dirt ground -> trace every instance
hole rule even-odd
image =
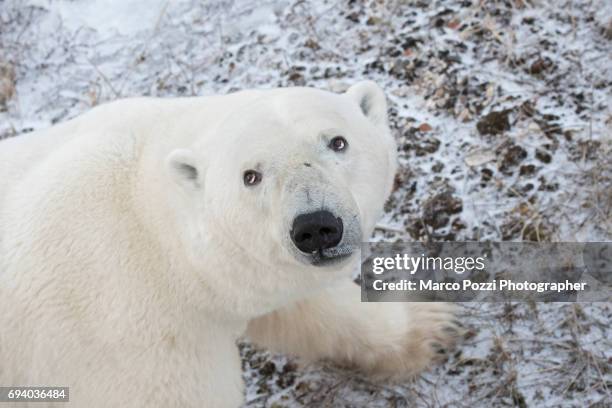
[[[12,137],[68,119],[100,103],[127,96],[186,96],[229,92],[246,88],[308,85],[340,92],[363,77],[377,81],[389,95],[391,126],[400,147],[400,167],[394,191],[374,240],[494,241],[611,241],[612,235],[612,2],[605,0],[306,1],[302,0],[258,1],[135,0],[129,3],[120,1],[0,0],[0,137]],[[456,407],[541,406],[612,407],[612,304],[604,303],[531,303],[461,304],[462,319],[468,331],[461,345],[441,363],[410,383],[376,384],[361,376],[324,363],[302,366],[294,359],[241,344],[248,407]]]

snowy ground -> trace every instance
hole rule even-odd
[[[360,78],[374,79],[387,90],[391,105],[391,124],[400,146],[401,171],[378,239],[594,241],[612,239],[612,4],[609,0],[317,1],[75,0],[0,0],[0,138],[18,135],[74,116],[97,104],[118,98],[138,95],[171,96],[223,93],[244,88],[306,85],[341,91]],[[468,333],[462,346],[443,364],[406,384],[374,384],[355,374],[324,364],[298,368],[293,360],[242,346],[249,407],[322,406],[344,407],[465,406],[612,406],[612,305],[608,303],[578,304],[463,304]]]

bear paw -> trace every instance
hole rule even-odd
[[[457,306],[446,303],[385,303],[379,313],[379,318],[386,321],[386,328],[379,327],[380,333],[371,333],[372,337],[368,342],[370,349],[352,361],[376,380],[405,380],[413,377],[437,361],[444,359],[449,351],[453,349],[465,332],[456,317]],[[403,321],[403,327],[397,327],[402,320],[397,318],[397,313],[404,313],[407,319]]]

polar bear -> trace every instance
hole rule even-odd
[[[104,104],[70,122],[0,142],[0,385],[68,386],[73,407],[236,407],[243,403],[241,367],[236,340],[245,335],[257,344],[308,359],[329,358],[381,377],[407,378],[428,365],[439,347],[452,342],[453,308],[444,304],[360,303],[359,287],[351,281],[351,273],[359,262],[358,245],[370,236],[392,186],[396,165],[396,147],[388,126],[385,95],[377,85],[367,81],[355,84],[343,95],[305,87],[246,91],[220,96],[169,99],[135,98]]]

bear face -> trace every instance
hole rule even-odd
[[[199,244],[232,243],[225,251],[249,258],[249,265],[258,264],[268,268],[303,274],[318,271],[341,271],[356,263],[361,242],[370,236],[391,188],[396,168],[396,146],[388,128],[385,96],[378,86],[371,82],[361,82],[342,95],[308,88],[293,88],[261,91],[248,102],[232,111],[211,130],[212,136],[204,139],[190,148],[172,151],[167,160],[171,174],[194,201],[202,215],[191,220],[208,240]]]

